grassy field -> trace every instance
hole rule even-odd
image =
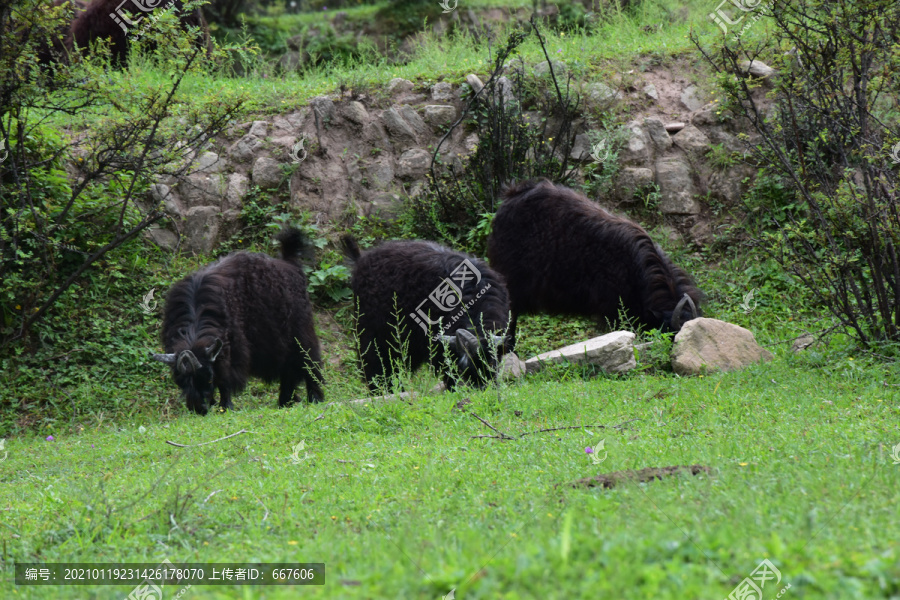
[[[576,369],[560,370],[496,389],[417,397],[414,401],[274,408],[273,392],[240,396],[237,411],[204,417],[183,414],[163,424],[152,420],[93,427],[74,434],[22,436],[7,441],[0,496],[5,571],[0,590],[2,598],[121,598],[130,587],[14,587],[8,566],[14,561],[223,562],[325,562],[327,584],[321,588],[193,586],[184,597],[215,598],[439,598],[455,587],[456,598],[723,598],[766,557],[781,572],[782,583],[764,588],[768,599],[789,582],[791,598],[891,598],[900,594],[896,490],[900,484],[900,465],[891,463],[891,447],[900,441],[897,371],[855,356],[792,355],[784,349],[772,363],[733,373],[686,379],[669,374],[584,378]],[[647,483],[624,482],[610,490],[566,486],[576,479],[620,470],[695,464],[710,467],[711,474],[681,475]],[[175,448],[167,440],[193,445],[244,430],[249,433],[198,448]],[[507,441],[472,436],[496,435],[473,415],[518,439]],[[603,441],[606,458],[596,465],[584,450]],[[535,431],[555,427],[577,427],[550,432]],[[453,410],[464,397],[472,402]]]

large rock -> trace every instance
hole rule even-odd
[[[621,169],[616,179],[615,192],[617,199],[623,202],[633,202],[639,199],[636,195],[637,192],[647,188],[654,182],[654,175],[652,169],[641,167],[626,167]]]
[[[483,89],[484,85],[478,76],[474,74],[470,74],[466,76],[466,82],[472,89],[474,93],[478,93]]]
[[[533,66],[533,73],[535,77],[541,77],[550,75],[551,65],[548,61],[544,61]],[[552,70],[554,75],[558,80],[566,74],[566,64],[557,60],[552,60]]]
[[[690,111],[695,111],[700,109],[706,104],[702,98],[702,93],[696,85],[691,85],[682,92],[680,98],[681,104],[685,106]]]
[[[695,196],[696,192],[691,175],[690,166],[682,157],[676,156],[661,159],[656,162],[656,182],[660,189],[660,210],[665,214],[691,215],[700,213],[701,207]]]
[[[200,173],[194,173],[179,180],[178,187],[179,196],[184,206],[188,208],[203,206],[219,206],[226,192],[226,184],[223,176],[218,174],[211,176]]]
[[[309,104],[312,108],[319,121],[319,125],[323,126],[333,118],[334,112],[334,103],[328,96],[319,96],[310,100]]]
[[[267,135],[268,129],[268,123],[263,120],[253,121],[248,134],[258,138],[263,138]]]
[[[269,189],[278,187],[281,183],[284,176],[280,163],[273,159],[265,157],[260,157],[254,162],[252,170],[252,177],[253,183],[263,189]]]
[[[360,126],[364,125],[368,119],[368,114],[363,104],[357,101],[349,101],[344,109],[344,114],[347,119]]]
[[[248,176],[238,173],[233,173],[229,175],[225,196],[225,202],[224,207],[228,210],[240,210],[244,196],[248,193],[250,182]]]
[[[627,331],[617,331],[579,343],[573,344],[557,350],[541,354],[530,359],[525,362],[528,372],[535,372],[541,370],[545,364],[556,363],[594,364],[609,372],[624,372],[635,368],[636,364],[633,345],[635,334]]]
[[[436,102],[449,102],[453,100],[453,85],[447,82],[440,82],[431,87],[431,97]]]
[[[632,121],[625,125],[625,132],[627,139],[620,152],[620,160],[625,165],[644,167],[650,162],[650,140],[647,133],[638,121]]]
[[[456,117],[456,108],[451,105],[428,105],[424,107],[425,121],[434,127],[452,124]]]
[[[398,168],[397,173],[399,177],[409,179],[417,179],[425,175],[431,164],[431,153],[420,148],[415,148],[405,152],[398,158]]]
[[[616,100],[621,98],[623,95],[604,83],[600,82],[588,83],[584,88],[585,94],[590,102],[594,105],[600,108],[609,108]]]
[[[404,93],[410,91],[414,88],[414,84],[410,81],[402,78],[394,78],[387,83],[387,92],[391,95]]]
[[[764,80],[770,80],[777,72],[775,69],[758,60],[751,61],[745,60],[740,62],[738,66],[742,75],[747,75]]]
[[[223,171],[226,165],[224,160],[220,159],[219,155],[213,152],[208,151],[201,154],[198,158],[195,165],[195,169],[197,172],[210,173],[219,173]]]
[[[240,162],[246,162],[252,159],[255,153],[262,145],[262,141],[253,135],[247,134],[230,147],[227,154],[234,160]]]
[[[185,215],[184,235],[185,239],[185,251],[197,254],[208,254],[214,247],[217,240],[219,228],[219,218],[220,208],[213,206],[200,206],[188,209]]]
[[[710,141],[708,137],[698,128],[693,125],[688,125],[671,138],[674,144],[686,152],[691,158],[696,159],[703,155],[709,149]]]
[[[707,318],[699,318],[686,322],[675,337],[672,353],[672,365],[675,372],[682,375],[694,375],[706,372],[736,370],[758,362],[772,360],[772,354],[758,345],[753,334],[746,329],[723,321]]]
[[[581,162],[585,162],[591,159],[592,148],[589,136],[586,134],[577,134],[575,138],[570,154],[570,159]]]
[[[527,364],[519,358],[513,351],[504,355],[501,361],[498,371],[499,378],[502,380],[511,380],[523,378],[527,371]]]
[[[672,147],[673,143],[672,139],[668,133],[665,126],[662,121],[656,118],[644,118],[644,126],[647,131],[655,149],[658,154],[662,154]]]
[[[383,112],[382,119],[384,124],[390,136],[396,141],[403,143],[414,143],[416,138],[415,132],[411,125],[403,118],[397,108],[393,107]]]

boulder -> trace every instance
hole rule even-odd
[[[265,157],[260,157],[253,164],[251,176],[254,184],[263,189],[269,189],[278,187],[284,178],[284,174],[281,168],[281,163],[273,159]]]
[[[213,248],[217,241],[219,226],[219,208],[214,206],[199,206],[188,209],[185,215],[184,233],[185,237],[184,251],[198,254],[208,254]]]
[[[483,89],[484,85],[478,76],[474,74],[470,74],[466,76],[466,83],[470,86],[474,93],[477,93]]]
[[[334,103],[328,96],[319,96],[310,100],[309,103],[318,119],[320,126],[325,124],[326,122],[330,122],[334,114]]]
[[[221,173],[225,168],[225,161],[221,159],[217,153],[207,151],[209,152],[203,152],[198,158],[195,164],[195,169],[197,172],[210,173]]]
[[[421,134],[425,132],[427,128],[423,119],[414,108],[407,104],[404,104],[399,107],[399,115],[406,121],[416,134]]]
[[[178,244],[178,236],[173,232],[163,228],[151,227],[146,231],[146,236],[161,248],[168,251],[174,251]]]
[[[752,332],[736,325],[710,318],[699,318],[687,321],[675,337],[672,352],[672,365],[675,372],[681,375],[697,375],[705,372],[737,370],[758,362],[771,360],[773,357],[771,353],[758,345]]]
[[[642,90],[645,96],[653,100],[658,101],[659,99],[659,95],[656,87],[652,84],[647,84]]]
[[[449,102],[453,100],[453,86],[447,82],[439,82],[432,86],[431,91],[431,98],[436,102]]]
[[[595,82],[585,85],[584,92],[590,103],[600,108],[607,108],[611,106],[613,102],[623,97],[622,93],[617,91],[606,84],[601,82]]]
[[[368,166],[366,170],[366,174],[369,181],[370,186],[375,189],[381,190],[385,190],[389,188],[394,178],[394,171],[389,158],[384,159]]]
[[[625,132],[627,136],[627,140],[620,152],[620,159],[623,165],[638,166],[646,166],[650,160],[650,140],[648,134],[638,121],[632,121],[625,125]]]
[[[384,124],[390,136],[396,140],[403,143],[414,143],[416,138],[415,132],[413,129],[400,114],[397,108],[393,107],[384,111],[382,118]]]
[[[672,147],[673,142],[667,131],[665,126],[662,121],[656,118],[644,118],[644,126],[650,138],[657,153],[662,154]]]
[[[764,80],[768,80],[778,73],[775,69],[758,60],[751,61],[745,60],[738,64],[741,75],[747,75]]]
[[[616,178],[615,192],[618,200],[625,202],[633,202],[638,200],[635,193],[650,186],[654,181],[654,175],[652,169],[641,167],[623,167]]]
[[[446,125],[451,125],[456,118],[456,108],[451,105],[428,105],[424,107],[425,121],[429,124],[434,127]]]
[[[368,114],[363,104],[357,101],[349,101],[344,109],[344,115],[347,119],[360,126],[364,125],[368,119]]]
[[[586,134],[577,134],[575,138],[570,154],[570,159],[581,162],[586,162],[592,159],[591,155],[592,149],[589,136]]]
[[[249,134],[244,136],[229,148],[228,153],[229,157],[238,162],[246,162],[252,159],[255,153],[262,145],[262,141],[255,136]]]
[[[498,371],[498,375],[501,380],[513,380],[523,378],[527,371],[527,367],[525,361],[523,361],[513,352],[503,355]]]
[[[425,150],[418,148],[405,151],[398,159],[398,168],[397,173],[399,177],[406,179],[418,179],[425,175],[431,164],[431,154]]]
[[[671,138],[674,144],[683,150],[693,159],[700,157],[709,149],[710,141],[708,137],[699,129],[693,125],[688,125]]]
[[[681,104],[685,106],[690,111],[695,111],[700,109],[706,104],[701,97],[701,93],[699,89],[696,85],[691,85],[684,89],[680,97]]]
[[[410,91],[414,88],[414,84],[410,81],[402,78],[394,78],[389,81],[387,85],[387,92],[391,95],[404,93]]]
[[[248,193],[250,181],[247,176],[239,173],[233,173],[228,176],[228,181],[225,196],[225,201],[224,208],[227,210],[241,210],[243,197]]]
[[[579,343],[573,344],[557,350],[541,354],[525,361],[528,372],[535,372],[541,370],[545,364],[554,363],[593,364],[600,366],[605,372],[623,372],[636,368],[633,345],[635,334],[627,331],[617,331]]]
[[[674,156],[661,159],[656,162],[656,182],[660,189],[660,210],[665,214],[691,215],[700,213],[701,206],[695,197],[696,192],[691,175],[690,166],[685,159],[679,156]]]
[[[253,121],[248,134],[254,136],[258,138],[263,138],[267,135],[268,131],[268,123],[263,120]]]
[[[534,77],[539,77],[548,76],[550,73],[550,64],[547,60],[534,65],[533,70]],[[554,59],[552,62],[552,67],[553,73],[556,77],[558,79],[566,73],[566,65],[562,62]]]
[[[179,180],[178,187],[179,195],[185,207],[191,207],[220,205],[226,190],[226,184],[223,176],[218,174],[211,176],[201,173],[194,173]]]
[[[665,128],[667,132],[671,135],[673,135],[679,132],[685,128],[685,122],[673,122],[665,124]]]

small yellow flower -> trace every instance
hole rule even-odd
[[[290,540],[286,543],[288,543],[288,545],[297,545],[298,543],[298,542],[294,540]]]
[[[21,310],[21,305],[19,305],[17,304],[15,308],[17,309],[15,310]]]
[[[333,520],[335,520],[338,518],[335,516],[331,516],[332,521]]]
[[[547,516],[552,518],[553,516],[553,514],[548,512],[547,515]]]
[[[746,466],[749,464],[746,462],[742,462],[738,464],[741,466]]]

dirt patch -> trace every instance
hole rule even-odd
[[[633,470],[618,471],[577,480],[566,485],[576,488],[584,488],[600,487],[610,489],[621,483],[630,482],[642,483],[673,476],[679,473],[687,473],[694,475],[701,473],[712,474],[712,468],[701,465],[691,465],[689,466],[672,466],[657,468],[645,468],[637,471]]]

